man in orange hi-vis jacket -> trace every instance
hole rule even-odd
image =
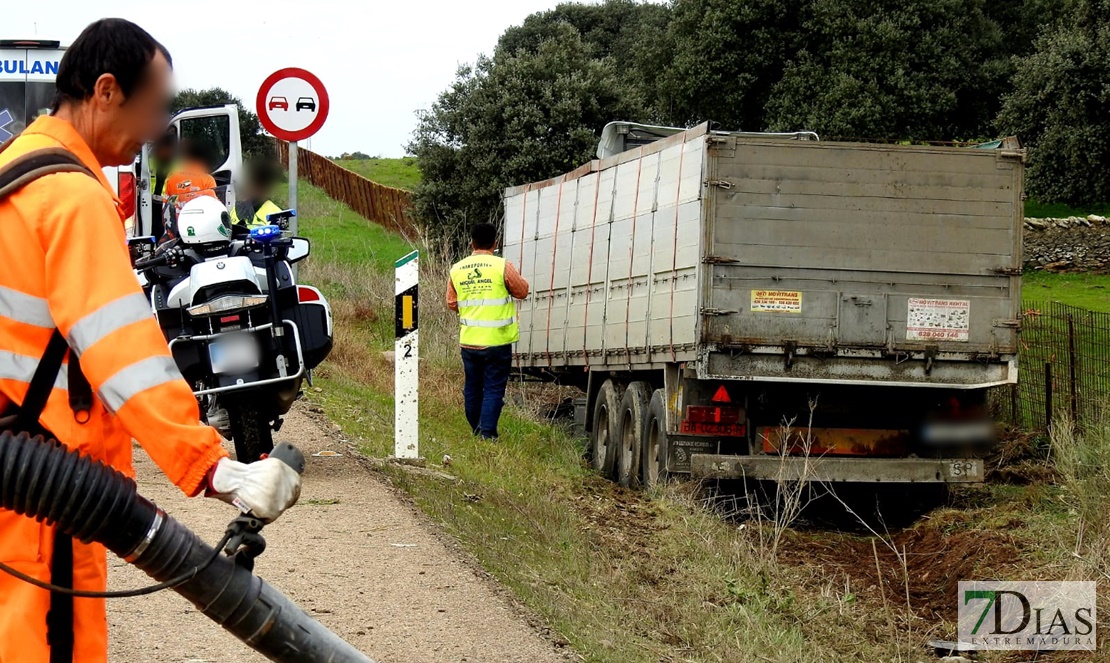
[[[58,94],[53,115],[39,118],[0,152],[0,173],[12,171],[20,158],[43,149],[63,150],[77,159],[89,172],[59,172],[42,176],[0,198],[0,414],[19,412],[20,422],[37,410],[27,430],[47,431],[63,443],[131,475],[131,438],[136,439],[168,477],[189,496],[205,491],[270,521],[296,501],[301,478],[280,460],[269,458],[248,465],[229,460],[216,430],[200,424],[197,402],[178,371],[131,268],[118,203],[100,167],[131,164],[143,144],[158,137],[166,127],[172,87],[171,59],[166,49],[138,26],[117,18],[92,23],[64,54],[57,77]],[[103,599],[67,598],[0,573],[0,663],[102,662],[107,660],[107,624]],[[82,544],[37,521],[0,509],[0,561],[38,580],[89,591],[104,591],[106,584],[106,554],[103,546]],[[67,360],[45,381],[33,379],[39,364],[49,365],[47,347],[67,346]],[[81,407],[72,398],[79,391],[87,393]]]

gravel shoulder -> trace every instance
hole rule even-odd
[[[322,623],[379,663],[471,662],[542,663],[567,660],[567,655],[542,636],[503,588],[482,574],[414,507],[395,493],[297,404],[277,438],[295,443],[309,456],[300,503],[264,531],[268,547],[254,570]],[[252,663],[266,660],[207,619],[178,594],[168,590],[149,597],[109,600],[110,660],[131,663]],[[134,449],[139,491],[213,544],[235,513],[228,505],[207,498],[188,499],[170,484],[140,448]],[[145,574],[109,555],[109,589],[140,587],[151,582]],[[337,451],[342,457],[314,457],[310,455],[325,450]]]

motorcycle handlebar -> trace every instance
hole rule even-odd
[[[169,252],[158,255],[155,255],[149,258],[139,260],[134,263],[133,267],[137,270],[144,270],[163,265],[169,260]]]

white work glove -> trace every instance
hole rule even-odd
[[[234,505],[244,513],[251,513],[264,522],[268,523],[273,521],[298,500],[301,487],[301,475],[284,462],[276,458],[267,458],[248,464],[241,463],[225,457],[220,459],[210,475],[208,495]]]

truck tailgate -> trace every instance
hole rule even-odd
[[[703,341],[722,349],[777,349],[784,353],[812,351],[845,358],[855,350],[869,350],[896,357],[901,353],[927,353],[938,358],[998,357],[1015,354],[1020,301],[1022,151],[771,141],[730,136],[712,138],[707,199],[706,295],[708,316],[702,322]],[[748,365],[745,370],[757,375],[761,370]]]

